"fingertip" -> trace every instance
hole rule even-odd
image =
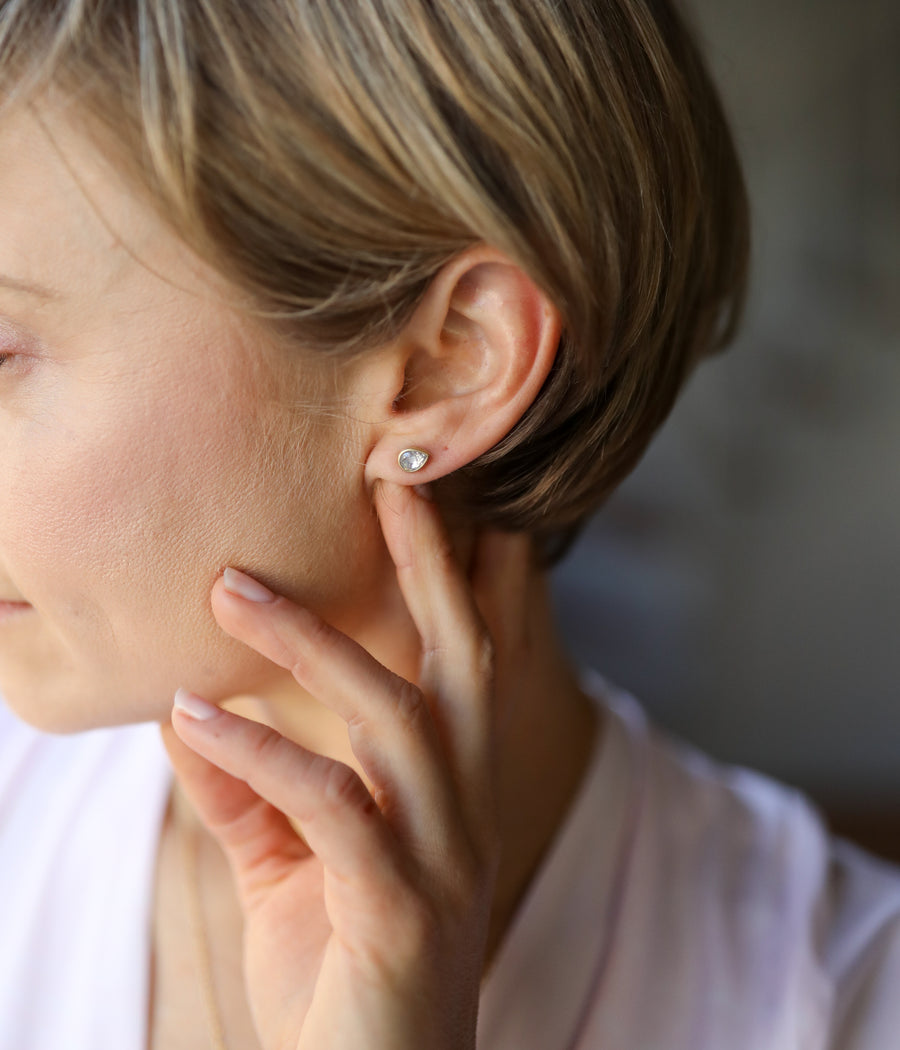
[[[225,572],[215,580],[210,593],[210,603],[213,616],[218,624],[226,633],[243,641],[247,640],[248,633],[258,630],[263,619],[270,615],[281,599],[251,577],[241,573],[237,578],[243,577],[237,585],[233,575],[226,579]],[[271,598],[248,598],[235,588],[245,586],[244,581],[257,585],[268,594],[272,594]]]
[[[169,753],[172,747],[177,745],[179,739],[170,718],[159,723],[161,736],[164,746]]]
[[[404,538],[407,532],[408,523],[416,505],[426,506],[425,501],[416,495],[413,486],[400,484],[384,480],[378,488],[375,506],[382,532],[395,563],[408,561],[412,553],[408,540]]]
[[[206,723],[216,718],[222,713],[220,709],[197,695],[183,688],[179,688],[175,694],[173,702],[173,715],[181,715],[196,723]]]
[[[273,602],[278,598],[271,590],[252,576],[229,566],[224,569],[221,579],[222,587],[227,594],[238,599],[256,604],[268,604]]]
[[[382,480],[375,490],[374,504],[383,530],[398,526],[406,518],[411,516],[415,520],[438,523],[441,519],[434,498],[433,485],[403,485],[392,481]]]
[[[399,484],[387,479],[377,479],[373,491],[373,502],[381,518],[383,510],[398,515],[403,512],[413,497],[412,486]]]
[[[223,571],[214,582],[210,591],[210,599],[214,615],[218,619],[221,612],[229,612],[233,614],[237,611],[246,610],[250,604],[239,599],[226,587]]]
[[[184,777],[191,778],[199,776],[210,766],[209,760],[201,755],[197,749],[198,745],[210,739],[204,734],[201,738],[197,732],[197,726],[202,725],[173,706],[170,721],[161,726],[162,740],[172,766],[180,778]]]
[[[243,612],[247,612],[250,604],[237,599],[226,587],[224,581],[224,575],[220,575],[214,582],[210,592],[210,603],[213,615],[220,627],[230,634],[229,625]]]

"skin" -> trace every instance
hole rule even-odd
[[[262,1046],[372,1049],[473,1046],[479,981],[580,782],[595,739],[595,714],[556,643],[547,594],[524,537],[444,533],[438,509],[411,490],[470,461],[506,434],[536,395],[552,363],[559,334],[559,315],[519,270],[485,245],[454,260],[438,275],[404,334],[334,381],[314,357],[275,345],[266,332],[229,304],[240,298],[190,252],[85,136],[70,111],[46,107],[7,114],[0,125],[0,275],[0,339],[0,604],[0,690],[21,718],[55,733],[146,720],[160,721],[187,806],[173,806],[159,848],[152,1046],[199,1046],[197,1002],[179,998],[188,947],[173,885],[172,840],[183,832],[199,839],[205,897],[216,904],[211,953],[231,976],[244,972],[243,996],[227,997],[227,1029],[255,1033]],[[228,708],[207,721],[171,707],[179,686]],[[433,461],[414,479],[398,471],[396,453],[411,444],[434,450]],[[249,602],[226,583],[252,578],[268,586],[272,599]],[[250,575],[222,576],[225,565]]]
[[[272,667],[223,635],[209,611],[209,590],[225,563],[255,572],[317,608],[348,608],[351,586],[361,622],[374,620],[379,604],[378,530],[363,490],[353,491],[353,477],[324,475],[324,468],[356,434],[296,414],[277,391],[282,377],[258,330],[223,305],[223,287],[202,267],[83,142],[54,127],[61,154],[27,112],[5,125],[0,170],[4,228],[0,273],[47,285],[58,293],[52,299],[0,287],[0,352],[11,355],[0,370],[3,462],[0,472],[0,600],[25,599],[36,612],[4,627],[0,677],[8,702],[31,722],[54,732],[161,717],[163,704],[184,681],[216,698],[272,684]],[[308,398],[318,377],[312,363],[293,374],[291,397]],[[354,538],[340,547],[328,541],[334,534]],[[288,454],[295,438],[305,453]]]

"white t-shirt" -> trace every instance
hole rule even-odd
[[[478,1050],[892,1050],[900,1045],[900,871],[827,834],[817,813],[800,794],[748,770],[721,765],[651,728],[635,700],[597,684],[595,691],[608,712],[607,729],[564,826],[559,832],[483,985]],[[23,725],[0,706],[0,1050],[146,1050],[151,912],[158,840],[171,775],[156,726],[146,725],[52,738]]]

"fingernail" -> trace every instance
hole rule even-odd
[[[185,689],[179,687],[174,698],[174,707],[196,721],[208,721],[221,713],[219,708]]]
[[[274,601],[276,597],[270,590],[253,578],[235,569],[229,567],[224,569],[223,578],[224,586],[230,593],[256,603],[265,603]]]

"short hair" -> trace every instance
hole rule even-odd
[[[246,292],[255,312],[299,345],[347,360],[399,334],[434,276],[456,253],[487,242],[520,266],[560,310],[564,329],[555,363],[535,402],[497,446],[438,484],[438,497],[471,522],[533,533],[548,563],[561,554],[581,525],[639,460],[697,359],[723,346],[734,333],[745,295],[749,239],[746,195],[739,162],[717,92],[683,18],[666,0],[155,0],[6,0],[0,12],[0,86],[9,100],[53,83],[82,102],[181,237]]]

